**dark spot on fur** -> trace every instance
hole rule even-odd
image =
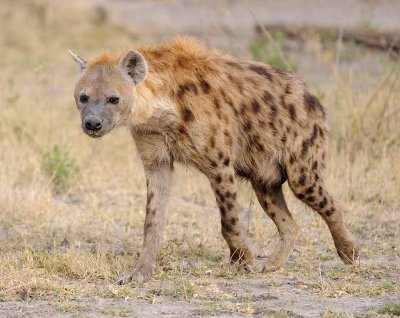
[[[179,99],[182,99],[186,92],[192,92],[197,95],[198,93],[198,91],[196,85],[193,83],[187,82],[189,83],[182,84],[178,86],[178,90],[177,95]]]
[[[270,109],[271,109],[271,116],[276,117],[276,116],[278,113],[278,108],[277,110],[276,106],[272,105]]]
[[[217,174],[216,178],[215,176],[215,180],[217,183],[221,183],[222,182],[222,178],[220,174]]]
[[[291,120],[295,121],[296,119],[296,112],[295,108],[293,104],[289,104],[288,108]]]
[[[210,139],[210,144],[211,148],[215,148],[216,142],[215,143],[215,138],[213,135]]]
[[[309,202],[314,202],[315,201],[315,197],[313,196],[309,196],[305,199]]]
[[[262,97],[263,102],[267,104],[272,104],[274,101],[274,99],[273,95],[269,92],[268,91],[264,91]]]
[[[295,155],[293,154],[291,154],[289,160],[290,165],[293,165],[295,163],[296,159]]]
[[[218,166],[216,162],[212,160],[210,162],[211,166],[215,168],[216,167]]]
[[[186,130],[184,126],[180,125],[178,128],[178,132],[181,134],[187,134]]]
[[[184,85],[179,85],[177,95],[178,98],[181,99],[183,98],[183,96],[185,93],[187,89],[188,88]]]
[[[247,120],[244,124],[243,128],[245,132],[246,131],[247,132],[251,130],[252,126],[252,123],[251,122]]]
[[[258,150],[261,152],[265,151],[265,147],[260,143],[258,142],[256,143],[255,143]]]
[[[333,216],[331,215],[335,212],[335,208],[331,208],[330,210],[325,212],[325,215],[328,217]]]
[[[252,104],[251,105],[254,113],[258,113],[259,112],[261,108],[260,105],[257,100],[253,100]]]
[[[319,204],[319,208],[324,208],[326,206],[327,202],[327,198],[325,197],[324,197],[323,202],[322,200]]]
[[[310,194],[314,192],[314,189],[315,185],[311,186],[310,187],[306,189],[305,193],[308,194]]]
[[[320,136],[322,139],[324,136],[324,132],[322,128],[320,127],[318,127]]]
[[[306,177],[305,175],[301,175],[298,181],[299,185],[304,186],[306,181]]]
[[[316,161],[314,161],[312,167],[313,170],[316,170],[318,167],[318,162]]]
[[[220,161],[223,157],[223,152],[219,151],[218,154],[218,158]]]
[[[220,208],[219,206],[220,212],[222,215],[223,216],[227,215],[226,214],[226,211],[224,207],[222,205]]]
[[[227,203],[227,207],[230,211],[231,210],[234,208],[234,204],[230,202]]]
[[[217,110],[220,110],[221,107],[218,99],[216,97],[214,100],[214,104]]]
[[[234,225],[236,224],[237,220],[236,218],[232,218],[231,220],[231,224]]]
[[[230,191],[226,191],[225,196],[227,197],[225,198],[230,198],[232,194],[231,193]]]
[[[191,121],[194,120],[194,116],[191,110],[185,107],[184,106],[183,113],[183,120],[187,122],[187,121]]]
[[[318,109],[322,114],[325,119],[325,112],[322,106],[317,98],[313,95],[307,92],[306,92],[303,97],[304,97],[304,103],[307,110],[307,111],[311,112],[315,112]]]
[[[197,86],[193,83],[192,83],[188,86],[190,86],[190,90],[196,95],[198,94]]]
[[[302,147],[301,154],[303,158],[307,153],[310,146],[310,143],[308,139],[307,139],[303,141],[302,143]]]
[[[305,195],[300,193],[296,195],[298,196],[297,197],[302,200],[303,199],[305,198]]]
[[[189,62],[188,58],[182,56],[178,56],[176,62],[177,60],[178,67],[180,67],[184,68],[188,66],[188,62]]]
[[[286,84],[285,89],[285,94],[289,95],[290,93],[291,95],[291,88],[289,84]]]
[[[225,201],[225,197],[224,196],[218,188],[216,191],[216,193],[218,196],[221,202],[224,202]]]
[[[261,190],[262,194],[266,195],[268,192],[268,186],[265,182],[261,187]]]
[[[275,219],[276,215],[273,211],[270,215],[272,219]]]
[[[228,156],[224,161],[224,165],[227,166],[229,166],[230,162],[230,158]]]
[[[287,143],[286,142],[287,139],[285,133],[281,138],[281,142],[283,143]]]
[[[206,80],[202,79],[200,81],[200,85],[204,93],[207,94],[210,92],[210,88],[211,88],[209,84]]]
[[[318,194],[322,196],[323,192],[323,188],[320,186],[319,185]]]
[[[316,137],[317,139],[318,133],[318,126],[315,124],[314,123],[313,130],[312,134],[309,140],[310,144],[313,145],[314,145],[315,141]]]
[[[264,67],[260,65],[251,64],[249,67],[250,70],[256,73],[269,79],[270,80],[272,80],[272,76],[265,67]]]
[[[230,183],[234,183],[234,178],[231,174],[229,177],[229,179]]]

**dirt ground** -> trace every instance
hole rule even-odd
[[[311,294],[305,290],[297,287],[302,282],[294,278],[287,280],[284,286],[277,287],[268,286],[268,282],[261,280],[245,279],[238,285],[225,287],[223,282],[216,282],[216,286],[222,290],[236,295],[231,300],[223,302],[214,307],[206,304],[207,299],[196,299],[192,301],[179,301],[166,299],[160,302],[153,303],[143,300],[126,299],[122,300],[110,299],[81,299],[61,304],[53,301],[13,302],[1,303],[0,312],[1,317],[42,317],[46,316],[59,317],[81,316],[86,317],[108,317],[112,316],[133,317],[191,317],[195,316],[210,317],[241,317],[247,315],[259,317],[273,316],[288,317],[312,317],[329,316],[331,312],[339,313],[350,313],[355,315],[369,312],[373,308],[379,308],[390,302],[398,302],[399,298],[394,296],[378,297],[343,297],[339,299],[323,298]],[[228,312],[224,313],[222,309],[236,306],[243,306],[240,313]],[[247,308],[237,302],[244,298],[248,299]]]
[[[35,40],[36,32],[26,40],[28,29],[35,32],[29,21],[1,6],[2,21],[12,21],[23,31],[5,31],[1,39],[3,48],[12,48],[1,63],[0,86],[4,102],[0,102],[0,201],[0,317],[243,317],[387,317],[400,314],[384,305],[400,306],[400,206],[398,196],[400,169],[398,162],[400,133],[396,120],[400,87],[395,70],[400,69],[399,62],[388,60],[386,55],[361,50],[343,51],[340,65],[335,64],[335,46],[325,51],[318,45],[283,42],[288,55],[296,60],[298,71],[319,95],[331,114],[332,140],[326,182],[347,209],[346,222],[363,244],[359,264],[347,267],[340,262],[326,227],[320,219],[285,190],[289,205],[302,229],[301,235],[287,264],[279,271],[266,274],[245,273],[228,266],[227,249],[221,236],[216,204],[206,179],[198,173],[183,167],[177,169],[164,245],[152,280],[120,287],[114,284],[117,275],[137,258],[141,244],[145,199],[144,176],[129,135],[121,129],[99,141],[90,140],[80,131],[79,120],[72,98],[75,70],[65,53],[67,49],[77,49],[79,54],[91,54],[129,42],[153,43],[177,33],[191,34],[239,58],[252,58],[249,46],[255,37],[253,12],[259,21],[271,23],[284,22],[343,27],[362,26],[366,28],[400,30],[400,2],[392,0],[366,1],[300,1],[292,0],[270,1],[189,1],[167,0],[161,1],[91,0],[75,3],[77,11],[72,14],[82,18],[94,14],[94,24],[101,27],[97,33],[72,18],[65,35],[55,36],[57,29],[40,31],[41,39]],[[264,257],[276,236],[274,225],[264,215],[247,186],[243,184],[239,195],[243,224],[254,247]],[[54,144],[67,144],[80,167],[80,178],[65,192],[56,192],[50,187],[54,176],[47,176],[42,166],[43,150]],[[34,11],[46,27],[46,19],[60,20],[62,15],[42,17],[40,4]],[[362,106],[372,104],[375,110],[366,116]],[[57,120],[63,120],[66,129],[56,129]]]

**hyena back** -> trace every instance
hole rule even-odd
[[[220,211],[222,234],[229,247],[231,261],[256,271],[270,271],[281,267],[288,257],[300,230],[287,207],[282,191],[282,184],[287,181],[295,196],[316,211],[327,223],[339,255],[345,263],[352,263],[358,254],[358,245],[344,224],[341,211],[324,187],[322,172],[324,168],[328,133],[324,109],[316,97],[309,93],[304,83],[294,74],[281,71],[260,63],[239,61],[207,48],[190,38],[176,38],[171,42],[152,47],[146,47],[117,54],[104,54],[87,62],[71,52],[72,56],[81,68],[82,74],[75,90],[75,99],[81,114],[83,130],[92,137],[101,137],[117,126],[124,125],[129,128],[144,166],[147,183],[147,201],[143,248],[137,264],[131,270],[120,277],[119,282],[124,283],[140,277],[148,278],[160,247],[174,161],[196,167],[209,178]],[[277,243],[270,256],[262,261],[254,259],[242,233],[239,220],[239,207],[237,201],[237,177],[249,180],[262,207],[277,227],[279,235]]]

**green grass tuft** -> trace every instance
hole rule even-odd
[[[388,314],[392,316],[400,316],[400,304],[387,304],[378,311],[379,313],[384,314]]]
[[[42,152],[42,165],[46,173],[50,176],[52,184],[54,185],[56,191],[61,192],[67,190],[79,173],[79,167],[74,159],[70,155],[66,146],[58,145],[56,144],[49,150]]]

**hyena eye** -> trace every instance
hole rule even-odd
[[[108,101],[110,104],[118,104],[119,100],[119,97],[118,97],[113,96],[109,98]]]
[[[87,103],[89,100],[89,96],[85,95],[87,94],[83,94],[81,95],[80,95],[79,99],[81,103]]]

